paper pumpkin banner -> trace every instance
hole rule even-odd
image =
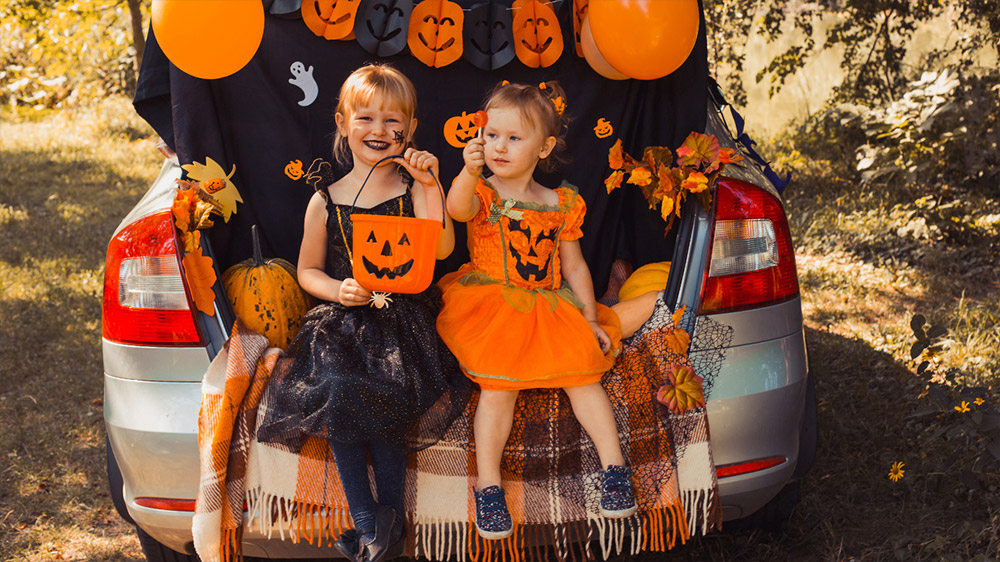
[[[581,35],[585,16],[586,16],[589,4],[589,0],[572,0],[572,11],[573,31],[576,53],[578,57],[585,57],[581,45]]]
[[[303,20],[308,27],[315,35],[324,37],[330,40],[345,40],[354,38],[354,33],[355,20],[361,0],[307,0],[302,3],[301,11]]]
[[[515,56],[512,30],[513,22],[511,12],[507,5],[500,2],[489,1],[474,5],[467,11],[464,29],[464,58],[478,68],[489,71],[498,69],[509,63]]]
[[[263,38],[264,20],[263,5],[259,2],[248,2],[244,0],[216,0],[212,2],[193,2],[185,0],[153,0],[151,10],[153,32],[163,52],[176,67],[189,75],[205,79],[216,79],[231,75],[244,67],[255,54]]]
[[[403,51],[407,45],[407,28],[414,5],[412,0],[362,0],[355,21],[354,34],[359,44],[370,53],[383,57],[395,55]]]
[[[464,12],[458,4],[447,0],[424,0],[414,7],[409,23],[407,43],[413,56],[428,66],[438,68],[448,65],[461,58],[463,51],[462,33],[464,18]]]
[[[543,2],[539,0],[514,0],[512,7],[512,28],[516,55],[521,62],[530,68],[547,67],[555,63],[563,52],[563,36],[556,14],[552,7],[553,2]]]

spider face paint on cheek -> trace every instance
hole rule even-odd
[[[398,144],[405,144],[405,137],[401,130],[393,130],[394,142]]]

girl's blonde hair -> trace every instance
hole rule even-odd
[[[570,162],[567,154],[565,137],[570,119],[565,114],[566,94],[557,81],[547,81],[537,86],[504,82],[500,83],[488,94],[484,105],[485,109],[504,107],[517,108],[524,119],[534,126],[541,129],[545,137],[551,136],[556,139],[556,144],[548,156],[538,161],[538,167],[544,172],[550,172]]]
[[[347,78],[340,89],[336,111],[346,119],[359,108],[370,105],[374,99],[381,97],[382,107],[402,111],[406,117],[408,128],[417,111],[416,90],[411,81],[398,70],[387,64],[370,64],[354,70]],[[352,161],[347,139],[341,135],[338,127],[335,133],[333,144],[333,156],[339,163],[349,166]],[[408,130],[410,136],[413,130]],[[406,146],[411,145],[408,140]]]

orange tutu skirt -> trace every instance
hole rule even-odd
[[[501,284],[467,280],[471,265],[467,265],[442,278],[438,284],[443,291],[444,306],[437,319],[437,328],[441,337],[457,358],[465,374],[486,390],[512,390],[580,386],[600,381],[603,374],[611,368],[621,348],[621,328],[616,314],[608,307],[598,304],[598,322],[611,338],[612,344],[607,352],[603,352],[591,328],[578,307],[571,302],[576,299],[567,288],[560,291],[532,290]]]

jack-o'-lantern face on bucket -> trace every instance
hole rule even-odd
[[[380,215],[353,214],[351,218],[354,230],[353,245],[354,252],[352,271],[357,282],[370,291],[384,291],[400,293],[419,293],[429,286],[433,276],[438,238],[442,229],[442,222],[434,220]]]
[[[519,220],[510,220],[509,225],[510,239],[508,245],[509,250],[515,261],[514,266],[515,272],[526,281],[540,282],[546,279],[549,273],[552,257],[556,250],[558,227],[545,230],[540,229],[533,235],[531,226]]]
[[[509,63],[515,56],[515,51],[512,33],[512,17],[509,8],[500,2],[487,1],[473,6],[466,16],[464,34],[464,58],[478,68],[485,70],[495,70]]]
[[[414,8],[409,25],[408,44],[413,55],[419,60],[428,66],[439,68],[447,65],[459,59],[463,52],[462,32],[464,20],[464,13],[459,5],[447,0],[424,0]]]
[[[533,68],[550,66],[556,62],[563,51],[563,42],[562,33],[555,14],[548,4],[534,0],[515,0],[512,6],[513,14],[513,31],[515,51],[519,60],[527,66]]]
[[[414,262],[412,255],[412,245],[406,232],[401,232],[398,240],[381,239],[372,228],[365,240],[364,246],[366,251],[361,257],[365,270],[371,275],[378,279],[387,279],[391,280],[404,276],[410,272]],[[378,234],[390,234],[390,232],[381,232]]]
[[[361,0],[303,0],[301,13],[304,21],[309,29],[316,35],[331,40],[345,39],[352,35],[354,27],[356,14]]]
[[[413,7],[413,0],[363,0],[357,15],[354,31],[357,41],[367,52],[385,57],[394,55],[403,51],[407,45],[407,26]]]

